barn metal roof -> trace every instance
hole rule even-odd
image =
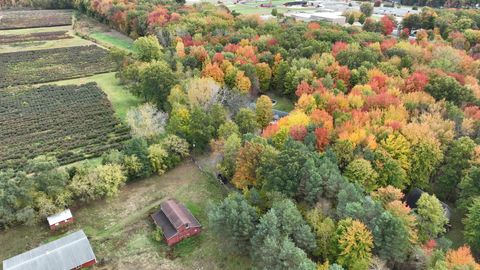
[[[161,209],[165,215],[169,220],[172,224],[175,229],[177,229],[183,225],[187,225],[190,227],[199,227],[201,226],[197,219],[194,217],[186,207],[178,203],[174,200],[171,199],[161,204]]]
[[[151,215],[152,218],[157,226],[161,227],[164,235],[166,239],[170,239],[172,237],[176,234],[177,234],[177,231],[173,226],[162,210],[159,211]]]
[[[87,237],[84,232],[81,230],[41,246],[3,261],[3,269],[6,270],[68,270],[72,269],[85,263],[96,259]]]
[[[47,218],[49,225],[52,225],[68,219],[71,218],[72,218],[72,214],[70,210],[71,209],[67,209],[63,211],[54,215],[47,217]]]

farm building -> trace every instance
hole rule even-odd
[[[54,215],[47,217],[47,220],[49,224],[51,230],[53,230],[57,229],[57,228],[73,222],[75,220],[74,219],[70,210],[71,209],[67,209],[63,211]]]
[[[193,236],[201,232],[201,226],[197,219],[195,218],[185,206],[172,199],[170,199],[161,204],[161,210],[151,215],[152,218],[157,226],[161,228],[167,243],[170,246],[175,244],[186,238]]]
[[[81,230],[41,246],[3,261],[3,270],[53,270],[63,270],[78,269],[94,265],[97,261],[89,242],[89,241],[83,230]]]

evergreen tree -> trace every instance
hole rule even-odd
[[[248,203],[242,195],[236,192],[234,192],[217,205],[211,205],[207,213],[212,229],[220,235],[222,235],[230,239],[239,250],[248,250],[250,242],[250,239],[253,235],[255,231],[255,227],[258,221],[258,215],[256,209]]]
[[[462,137],[457,140],[453,141],[446,153],[443,166],[440,168],[436,186],[437,192],[440,198],[445,199],[454,200],[456,197],[456,187],[462,178],[466,169],[470,167],[469,160],[472,158],[475,145],[475,142],[468,137]]]
[[[465,228],[464,232],[465,238],[467,242],[472,248],[475,252],[480,252],[480,197],[473,200],[469,207],[468,206],[466,217],[463,221]]]
[[[376,225],[373,229],[372,233],[374,238],[375,247],[374,248],[375,253],[381,258],[385,260],[397,262],[403,262],[406,260],[411,248],[408,230],[400,219],[394,216],[389,212],[385,210],[376,221]]]
[[[459,199],[457,203],[461,208],[466,209],[470,206],[475,197],[480,197],[480,167],[474,166],[468,170],[468,172],[462,179],[458,186],[460,191],[459,192]]]

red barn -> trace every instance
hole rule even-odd
[[[68,209],[54,215],[47,217],[48,222],[51,230],[54,230],[61,226],[74,222],[74,219],[70,210]]]
[[[161,228],[167,243],[170,246],[175,244],[186,238],[199,234],[201,231],[201,225],[185,206],[172,199],[170,199],[161,204],[161,210],[151,215],[152,218],[157,226]]]

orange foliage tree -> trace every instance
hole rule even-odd
[[[258,166],[263,152],[265,147],[261,144],[250,142],[246,142],[244,146],[240,148],[236,160],[236,170],[234,175],[232,179],[232,182],[237,188],[242,189],[246,188],[249,186],[255,186],[257,182],[256,179],[256,170]]]
[[[480,265],[476,263],[474,258],[469,247],[465,245],[461,247],[456,250],[450,250],[446,253],[446,257],[445,258],[447,263],[448,269],[465,269],[480,270]]]
[[[221,84],[225,83],[224,82],[224,74],[222,70],[218,65],[217,63],[211,64],[212,63],[208,63],[203,70],[202,75],[205,77],[209,77],[213,79],[217,82]]]

